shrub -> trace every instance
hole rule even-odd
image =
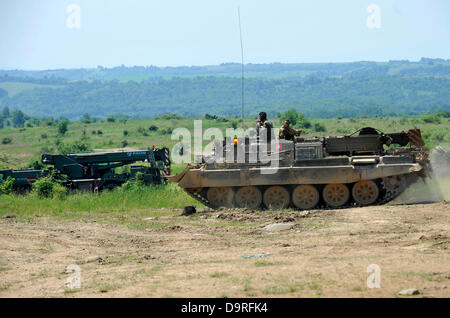
[[[0,194],[8,194],[12,193],[14,181],[15,179],[8,176],[6,180],[2,183],[0,183]]]
[[[107,118],[107,122],[115,122],[115,118],[112,116],[108,116]]]
[[[103,134],[102,130],[97,130],[97,133],[98,135],[102,135]]]
[[[314,123],[314,130],[317,132],[325,132],[326,130],[325,126],[319,123]]]
[[[2,144],[11,144],[12,142],[12,138],[8,137],[4,137],[2,140]]]
[[[96,130],[92,130],[92,134],[96,134]]]
[[[67,195],[67,188],[62,185],[58,183],[54,183],[53,188],[53,197],[58,198],[56,199],[62,200],[66,199]]]
[[[281,119],[286,120],[286,119],[289,120],[292,126],[295,126],[297,122],[299,115],[296,109],[290,109],[286,111],[281,115]]]
[[[173,129],[169,127],[165,128],[164,128],[160,130],[161,134],[165,135],[170,134],[172,134]]]
[[[32,186],[32,191],[40,198],[52,198],[54,193],[54,188],[55,184],[51,177],[43,177],[34,182]]]
[[[158,127],[154,125],[151,125],[149,128],[150,131],[157,131],[158,129]]]
[[[67,131],[68,129],[68,121],[66,120],[62,120],[58,125],[58,133],[63,136]]]
[[[124,136],[127,136],[129,134],[127,130],[124,130],[123,133]]]
[[[48,137],[49,136],[45,133],[41,134],[41,136],[42,139],[47,139]]]
[[[440,124],[441,122],[440,117],[436,115],[423,115],[422,118],[423,122],[427,123]]]
[[[144,128],[140,127],[137,129],[137,131],[138,133],[143,135],[144,136],[148,136],[148,134]]]
[[[128,146],[128,141],[127,140],[123,140],[121,144],[122,148],[124,148]]]
[[[175,119],[173,120],[178,120],[183,119],[183,117],[177,114],[169,113],[165,113],[167,114],[163,114],[160,118],[162,119],[169,120]]]
[[[89,144],[81,140],[76,140],[75,142],[69,143],[66,144],[60,141],[56,142],[58,149],[59,152],[63,154],[72,153],[76,153],[92,151],[92,150]]]
[[[211,115],[207,113],[206,113],[204,117],[206,120],[213,120],[219,118],[215,115]]]

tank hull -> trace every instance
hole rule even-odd
[[[267,167],[254,167],[246,169],[235,168],[223,169],[209,170],[202,168],[195,169],[188,167],[184,177],[179,183],[179,187],[186,188],[236,186],[273,185],[296,184],[317,184],[340,183],[351,183],[363,180],[370,180],[419,172],[424,168],[418,163],[385,164],[381,163],[374,165],[365,165],[357,166],[349,164],[349,165],[334,166],[282,167],[275,169]]]
[[[179,184],[188,194],[203,204],[214,209],[222,207],[249,207],[254,209],[267,208],[273,209],[292,208],[304,209],[321,208],[340,208],[358,205],[370,205],[383,204],[392,200],[418,179],[428,175],[428,155],[422,142],[418,147],[416,141],[420,141],[420,131],[414,131],[414,146],[403,148],[384,149],[385,143],[395,139],[386,135],[371,135],[317,138],[295,142],[277,141],[277,166],[269,162],[264,164],[260,161],[255,163],[241,163],[236,160],[236,156],[230,156],[231,160],[223,162],[205,160],[203,164],[187,166],[183,172],[168,179]],[[247,160],[251,151],[250,143],[246,142],[242,145]],[[397,138],[403,145],[410,132],[397,134],[402,138]],[[235,149],[240,146],[235,144]],[[390,136],[399,137],[394,134]]]

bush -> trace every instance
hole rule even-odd
[[[62,120],[58,125],[58,133],[63,136],[67,131],[68,129],[68,121],[66,120]]]
[[[207,113],[208,114],[205,114],[204,118],[207,120],[214,120],[218,118],[216,115],[211,115]]]
[[[127,130],[124,130],[123,133],[124,136],[127,136],[129,134]]]
[[[286,111],[281,115],[281,119],[286,120],[286,119],[289,120],[292,126],[295,126],[297,122],[299,115],[296,109],[290,109]]]
[[[4,137],[2,140],[2,144],[11,144],[12,142],[12,138],[8,137]]]
[[[137,129],[137,131],[138,133],[143,135],[144,136],[148,136],[148,134],[144,128],[140,127]]]
[[[128,141],[127,140],[123,140],[121,144],[122,148],[124,148],[128,146]]]
[[[305,117],[303,113],[300,113],[298,117],[298,124],[301,128],[305,128],[307,129],[312,127],[312,123]]]
[[[60,141],[56,142],[58,149],[59,152],[63,154],[72,153],[76,153],[87,152],[92,151],[92,150],[89,144],[81,140],[77,140],[73,142],[66,144]]]
[[[37,181],[32,184],[32,191],[40,198],[52,198],[54,194],[54,188],[55,184],[51,177],[44,177],[37,180]]]
[[[98,135],[102,135],[103,134],[102,130],[97,130],[97,133]]]
[[[142,172],[137,172],[136,175],[137,176],[133,179],[129,180],[123,184],[122,183],[121,189],[124,191],[141,191],[145,189],[144,184],[145,186],[144,175]]]
[[[152,125],[149,127],[149,131],[157,131],[158,129],[158,127],[154,125]]]
[[[314,130],[317,132],[325,132],[326,130],[325,126],[319,123],[314,123]]]
[[[62,185],[58,183],[54,183],[53,188],[53,197],[54,197],[60,200],[65,200],[67,196],[67,188]]]
[[[173,120],[178,120],[183,119],[183,117],[177,114],[169,113],[165,113],[167,114],[163,114],[160,118],[162,119],[169,120],[175,119]]]
[[[0,194],[8,194],[12,193],[14,181],[15,179],[8,176],[6,180],[2,183],[0,183]]]
[[[112,116],[108,116],[107,118],[107,122],[115,122],[115,118]]]
[[[41,135],[42,140],[43,139],[47,139],[48,137],[48,135],[44,133],[42,134]]]
[[[160,130],[161,134],[165,135],[172,134],[173,129],[169,127],[165,128],[164,128]]]
[[[439,116],[435,115],[423,115],[422,118],[423,122],[427,123],[440,124],[441,122]]]

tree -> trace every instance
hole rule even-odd
[[[112,116],[108,116],[107,118],[107,122],[115,122],[115,118]]]
[[[10,115],[10,111],[8,106],[4,106],[3,110],[2,111],[2,115],[4,118],[8,118]]]
[[[68,129],[68,120],[62,120],[58,125],[58,131],[60,135],[64,136]]]
[[[81,118],[80,120],[82,123],[89,124],[92,122],[92,118],[91,117],[88,113],[84,113]]]
[[[24,125],[25,121],[25,117],[22,111],[18,110],[16,110],[12,112],[12,116],[13,126],[16,127],[20,127]]]
[[[295,126],[297,122],[298,114],[296,109],[289,109],[281,115],[281,117],[283,120],[288,119],[293,127],[294,126]]]

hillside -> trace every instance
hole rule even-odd
[[[228,116],[239,115],[241,111],[241,84],[239,64],[228,63],[215,66],[193,67],[129,67],[43,71],[0,71],[0,106],[8,106],[12,109],[20,109],[30,115],[76,118],[87,112],[92,115],[102,117],[120,113],[132,116],[149,117],[168,112],[196,115],[208,112]],[[252,116],[264,109],[273,117],[278,112],[294,108],[310,117],[326,118],[340,116],[387,116],[416,115],[433,111],[450,109],[450,61],[438,59],[423,59],[419,62],[393,61],[382,63],[369,62],[314,64],[246,64],[245,96],[246,116]]]

